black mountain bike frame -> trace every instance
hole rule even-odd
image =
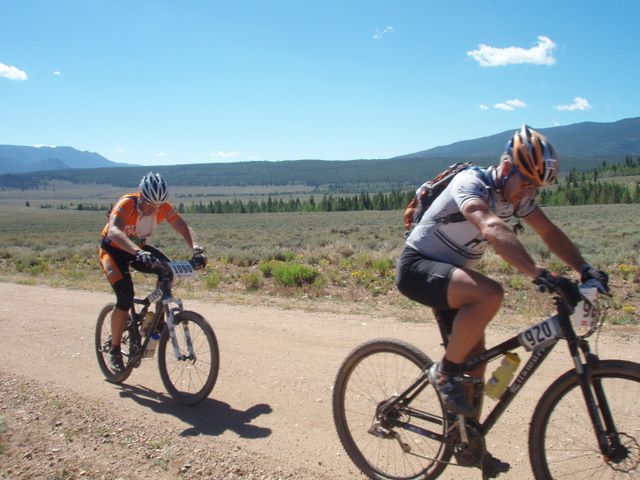
[[[484,437],[490,431],[518,393],[547,357],[561,338],[567,341],[594,429],[602,455],[608,455],[619,446],[618,436],[610,434],[617,431],[600,381],[595,381],[592,390],[589,383],[591,367],[599,358],[590,351],[589,343],[583,338],[577,336],[572,324],[569,312],[560,299],[556,299],[558,314],[522,332],[477,356],[472,357],[463,363],[463,371],[470,371],[508,352],[520,347],[524,347],[533,352],[519,374],[507,388],[483,422],[477,425],[479,433]],[[410,387],[378,408],[377,417],[386,419],[389,424],[439,441],[444,442],[446,436],[403,421],[390,413],[398,408],[407,412],[412,416],[442,426],[445,420],[437,416],[411,408],[411,402],[429,385],[428,367]],[[585,361],[581,361],[580,352],[584,355]],[[530,348],[534,343],[538,343],[538,347]],[[464,429],[464,422],[460,422],[460,428]],[[479,378],[474,387],[481,384]],[[552,324],[558,331],[553,332]],[[464,439],[466,433],[461,432]]]
[[[140,333],[140,325],[143,321],[150,306],[155,303],[156,309],[153,319],[149,327],[149,333],[157,330],[161,332],[163,328],[167,328],[164,316],[169,316],[173,317],[174,311],[183,311],[182,300],[173,297],[171,283],[174,277],[171,264],[178,264],[173,268],[194,270],[184,262],[170,262],[158,261],[156,265],[158,272],[158,279],[156,289],[143,299],[134,298],[130,313],[130,326],[134,326],[130,330],[132,337],[131,346],[136,350],[131,352],[132,359],[135,360],[142,357],[152,336],[149,334],[143,339]],[[177,308],[172,309],[169,305],[172,302],[177,303]],[[175,336],[171,330],[169,333],[173,344]],[[142,305],[140,311],[136,313],[136,305]],[[171,323],[173,327],[173,318],[171,318]],[[189,349],[193,348],[189,344]]]

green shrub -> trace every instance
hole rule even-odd
[[[522,290],[524,287],[524,277],[521,275],[513,275],[515,276],[510,276],[506,279],[505,284],[508,287],[517,290]]]
[[[34,276],[47,272],[49,268],[48,263],[44,258],[27,255],[17,260],[16,265],[16,271],[23,273],[27,273]]]
[[[290,262],[295,260],[297,255],[296,252],[290,251],[281,251],[283,252],[278,252],[273,255],[273,259],[276,260],[286,262]]]
[[[208,267],[205,274],[205,278],[204,282],[206,287],[211,290],[216,289],[219,285],[221,280],[219,274],[215,268]]]
[[[302,264],[278,262],[273,265],[272,270],[272,274],[275,280],[283,286],[298,287],[308,284],[312,284],[319,274],[318,272],[311,267]]]
[[[260,260],[258,267],[261,272],[265,278],[269,278],[273,276],[273,270],[275,265],[283,263],[283,262],[275,260]]]
[[[263,287],[263,277],[257,272],[249,272],[242,277],[242,282],[247,290],[257,290]]]
[[[377,272],[382,278],[386,276],[394,271],[394,263],[392,259],[388,258],[380,258],[372,261],[371,264],[371,268]]]

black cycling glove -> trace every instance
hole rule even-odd
[[[207,263],[207,258],[202,248],[196,245],[193,249],[193,255],[189,262],[190,262],[194,269],[199,269],[205,267]]]
[[[136,253],[135,261],[139,263],[143,266],[146,267],[150,267],[152,266],[154,262],[154,258],[150,252],[143,250],[141,250]]]
[[[561,276],[543,269],[539,277],[534,280],[534,284],[543,286],[553,292],[560,291],[571,306],[575,306],[580,301],[581,297],[578,285],[573,281],[563,276]]]
[[[608,291],[608,276],[605,272],[593,267],[588,264],[583,264],[580,270],[581,276],[581,282],[584,283],[590,280],[595,280],[601,284],[604,290],[604,291]]]

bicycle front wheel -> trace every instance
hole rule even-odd
[[[167,390],[177,402],[188,405],[192,405],[199,402],[208,396],[216,383],[219,367],[219,351],[216,337],[210,325],[201,315],[190,311],[182,311],[175,316],[175,326],[174,330],[180,354],[176,356],[167,328],[163,332],[158,345],[158,359],[160,375]]]
[[[427,385],[411,402],[402,402],[384,415],[380,414],[381,406],[400,395],[417,380],[432,363],[428,356],[416,348],[402,341],[391,339],[377,339],[364,343],[349,354],[338,371],[333,394],[333,410],[335,426],[342,445],[352,461],[364,474],[373,479],[407,479],[420,480],[435,479],[442,471],[451,455],[450,447],[444,441],[446,423],[443,407],[433,387]],[[424,435],[425,430],[431,433],[431,437]]]
[[[569,478],[574,479],[621,479],[640,478],[640,407],[638,403],[640,396],[640,364],[616,360],[599,361],[593,366],[590,382],[591,391],[600,390],[605,398],[596,399],[600,418],[607,407],[616,430],[608,433],[610,443],[615,446],[606,456],[601,453],[577,375],[574,370],[567,372],[549,387],[536,407],[532,420],[529,441],[530,459],[536,480]]]

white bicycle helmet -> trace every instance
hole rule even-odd
[[[556,181],[558,172],[559,164],[556,152],[552,144],[540,133],[526,125],[523,125],[520,130],[516,131],[507,146],[507,152],[512,158],[513,163],[521,173],[536,185],[541,186],[552,184]]]
[[[150,171],[142,178],[139,186],[139,190],[144,200],[145,200],[154,205],[158,205],[166,201],[168,195],[168,191],[166,183],[159,173],[154,174]]]

